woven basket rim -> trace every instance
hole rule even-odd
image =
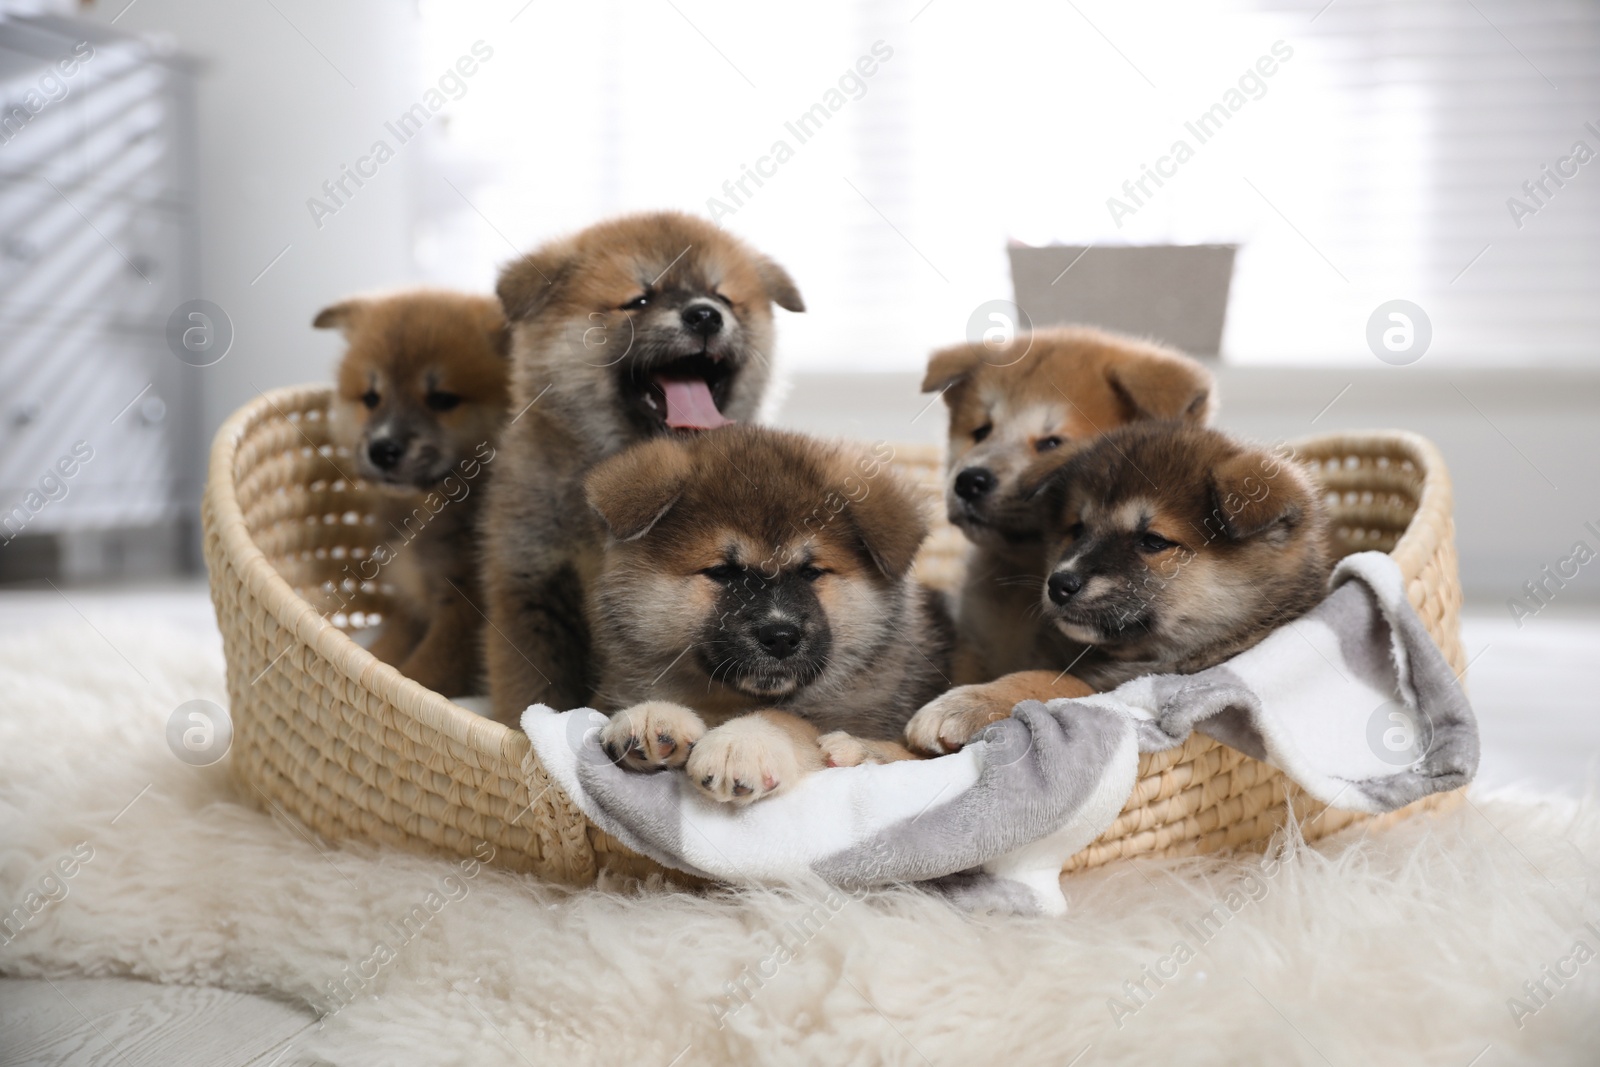
[[[215,531],[246,589],[263,604],[282,627],[338,668],[346,678],[450,739],[476,750],[495,752],[515,766],[522,765],[530,747],[526,734],[475,713],[403,675],[398,669],[379,660],[302,598],[266,557],[249,532],[237,498],[233,476],[236,454],[248,430],[271,411],[290,422],[286,409],[298,411],[309,401],[329,396],[330,385],[306,384],[265,391],[235,411],[219,428],[213,442],[205,494]],[[1453,495],[1449,475],[1438,449],[1425,437],[1406,430],[1363,430],[1313,436],[1286,442],[1297,452],[1392,456],[1400,448],[1418,468],[1421,488],[1413,517],[1390,553],[1407,581],[1416,575],[1449,529]],[[940,452],[940,445],[895,445],[896,449]]]
[[[526,735],[479,715],[403,675],[396,667],[382,662],[317,611],[307,600],[300,596],[265,556],[250,534],[236,495],[233,477],[235,455],[249,428],[266,415],[269,408],[288,422],[287,410],[299,410],[308,399],[327,395],[332,389],[323,385],[303,385],[270,390],[237,410],[219,429],[213,444],[206,492],[215,529],[245,588],[297,639],[336,666],[345,677],[452,740],[475,749],[495,751],[518,766],[529,747]]]
[[[1389,552],[1407,580],[1415,576],[1436,550],[1452,519],[1453,507],[1453,485],[1442,454],[1430,440],[1415,432],[1395,429],[1353,431],[1303,438],[1288,443],[1293,447],[1323,449],[1331,446],[1346,454],[1388,456],[1399,443],[1419,469],[1422,483],[1417,504],[1405,531]]]

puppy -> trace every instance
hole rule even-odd
[[[1213,377],[1204,367],[1174,350],[1090,328],[1059,328],[1022,335],[999,349],[976,343],[956,345],[931,355],[922,391],[940,390],[949,410],[946,499],[949,519],[973,542],[958,606],[956,680],[964,684],[986,681],[1004,674],[1061,663],[1069,647],[1055,628],[1040,624],[1036,593],[1046,571],[1039,510],[1030,496],[1043,476],[1096,436],[1132,421],[1175,418],[1202,425],[1212,413]]]
[[[732,426],[691,438],[651,440],[603,463],[587,479],[588,499],[609,532],[603,570],[594,588],[593,614],[603,667],[598,706],[613,713],[600,738],[611,757],[636,770],[684,767],[695,785],[716,801],[744,804],[782,791],[823,765],[913,758],[896,742],[912,712],[947,686],[952,631],[942,599],[910,577],[911,564],[928,529],[914,496],[890,470],[888,446],[859,453],[794,434]]]
[[[335,442],[353,452],[356,475],[386,492],[378,516],[384,543],[359,565],[361,580],[380,580],[392,589],[391,608],[370,651],[415,680],[448,697],[482,692],[481,593],[477,579],[477,524],[490,462],[504,421],[508,397],[509,337],[499,304],[494,298],[440,291],[420,290],[379,297],[350,299],[321,310],[313,326],[343,330],[348,347],[339,367],[331,427]]]
[[[1244,445],[1219,432],[1174,422],[1154,422],[1116,429],[1070,459],[1040,487],[1041,513],[1050,563],[1048,577],[1035,592],[1049,625],[1087,650],[1074,662],[1059,662],[1065,696],[1108,690],[1135,677],[1159,673],[1189,674],[1216,665],[1260,642],[1270,631],[1307,612],[1323,598],[1332,563],[1320,493],[1287,453]],[[930,752],[951,751],[969,742],[989,723],[1009,715],[1016,702],[1039,693],[1039,672],[1024,672],[988,684],[957,687],[919,711],[906,730],[912,748]]]
[[[489,605],[488,666],[493,715],[511,724],[529,704],[539,702],[566,709],[589,703],[594,681],[585,613],[586,590],[599,568],[603,530],[584,500],[583,477],[594,465],[633,443],[754,418],[767,385],[774,335],[772,304],[797,312],[805,309],[794,283],[782,268],[708,222],[674,212],[622,217],[554,242],[504,268],[497,288],[513,333],[511,418],[488,506],[485,567]]]

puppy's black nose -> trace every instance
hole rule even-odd
[[[775,621],[762,624],[756,632],[757,639],[770,655],[778,659],[784,659],[794,653],[801,640],[801,633],[798,627],[791,623]]]
[[[964,500],[975,501],[992,491],[997,484],[997,480],[993,473],[987,469],[978,467],[964,469],[956,477],[954,487],[956,494]]]
[[[373,465],[379,469],[387,471],[397,465],[404,451],[403,446],[390,438],[379,438],[370,443],[368,449],[368,456]]]
[[[1049,577],[1047,585],[1049,598],[1054,603],[1059,605],[1067,602],[1082,588],[1083,582],[1078,575],[1068,572],[1056,572]]]
[[[723,324],[722,315],[716,308],[706,304],[694,304],[684,309],[680,315],[684,324],[691,332],[707,338],[719,332]]]

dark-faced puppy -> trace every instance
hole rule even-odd
[[[941,390],[949,411],[946,498],[949,519],[973,542],[958,612],[957,682],[972,683],[1058,661],[1065,647],[1058,631],[1039,623],[1036,592],[1045,570],[1040,513],[1031,496],[1043,476],[1098,435],[1128,423],[1150,419],[1180,419],[1202,425],[1213,411],[1213,376],[1198,363],[1169,348],[1089,328],[1073,327],[1025,333],[999,349],[972,342],[940,350],[930,358],[923,391]]]
[[[857,451],[785,432],[734,426],[685,439],[660,439],[629,450],[597,467],[587,480],[589,500],[609,531],[603,571],[593,590],[593,618],[603,669],[598,706],[613,713],[601,740],[624,765],[642,770],[684,766],[697,787],[718,801],[744,803],[779,792],[822,765],[910,757],[895,741],[913,710],[947,686],[950,622],[941,599],[911,578],[911,565],[928,527],[916,500],[889,467],[890,450]]]
[[[358,477],[386,491],[379,517],[387,544],[374,551],[371,563],[381,568],[379,581],[390,588],[391,608],[370,651],[426,686],[449,697],[481,692],[483,681],[477,539],[478,516],[507,405],[509,338],[499,304],[494,298],[440,291],[422,290],[345,301],[320,311],[313,325],[343,330],[348,347],[339,367],[331,425],[335,441],[351,451]]]
[[[1113,431],[1071,459],[1041,487],[1041,514],[1047,533],[1049,575],[1035,591],[1049,625],[1086,650],[1077,661],[1055,664],[1069,696],[1110,689],[1137,676],[1159,673],[1193,673],[1225,661],[1312,608],[1324,595],[1332,563],[1319,491],[1288,454],[1248,446],[1214,430],[1167,422],[1138,424]],[[956,688],[919,711],[908,727],[908,740],[918,750],[937,752],[960,748],[1024,698],[1036,696],[1043,672],[1022,672],[987,684]]]
[[[488,509],[485,564],[490,623],[488,660],[493,714],[511,724],[530,703],[541,702],[565,709],[588,703],[594,683],[584,609],[587,587],[598,570],[604,531],[584,501],[583,476],[597,463],[629,445],[659,436],[692,432],[755,418],[768,381],[774,336],[772,305],[802,312],[802,298],[782,268],[709,222],[673,212],[620,217],[550,244],[504,268],[497,288],[514,333],[511,417]]]

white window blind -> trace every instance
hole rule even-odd
[[[415,249],[423,274],[439,282],[485,288],[512,253],[616,211],[671,207],[708,215],[782,261],[797,278],[811,313],[783,319],[782,352],[795,370],[919,368],[931,347],[961,338],[976,306],[1010,294],[1006,241],[1097,245],[1232,242],[1240,245],[1223,346],[1226,358],[1247,363],[1370,362],[1365,323],[1377,305],[1396,298],[1417,302],[1433,320],[1432,361],[1486,364],[1588,364],[1600,345],[1600,6],[1575,2],[1316,0],[1315,4],[1221,3],[819,2],[797,7],[700,0],[579,5],[426,3],[422,3],[422,78],[430,81],[480,38],[496,52],[430,134],[430,166],[421,181]],[[1578,141],[1598,160],[1576,162]]]

